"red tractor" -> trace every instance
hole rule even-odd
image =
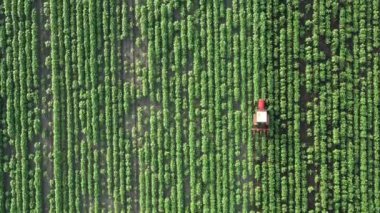
[[[268,113],[265,107],[265,100],[259,98],[257,110],[255,114],[254,115],[253,122],[253,126],[252,130],[253,134],[258,133],[258,134],[265,133],[266,136],[268,136],[269,132],[269,118]]]

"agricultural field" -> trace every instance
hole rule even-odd
[[[0,212],[259,212],[380,212],[380,79],[380,0],[372,0],[104,0],[0,0]],[[266,99],[270,120],[270,132],[268,137],[252,133],[253,116],[260,98]]]

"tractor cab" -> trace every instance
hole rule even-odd
[[[257,109],[254,115],[253,122],[253,126],[252,130],[253,134],[259,133],[257,134],[265,133],[267,136],[269,132],[269,117],[266,108],[265,100],[261,99],[259,99]]]

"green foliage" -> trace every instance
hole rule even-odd
[[[334,2],[322,0],[310,2],[269,0],[225,1],[165,1],[51,0],[42,2],[4,0],[0,7],[0,212],[40,212],[47,209],[53,212],[201,212],[376,212],[380,211],[379,78],[379,0]],[[270,120],[270,131],[268,137],[252,134],[253,118],[259,98],[266,99]]]

